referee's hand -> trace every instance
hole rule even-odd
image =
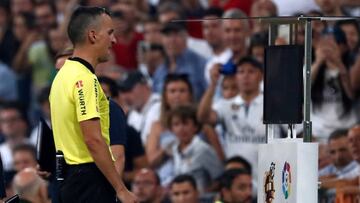
[[[122,203],[139,203],[138,199],[134,194],[127,190],[123,190],[123,191],[117,193],[117,197],[121,200]]]

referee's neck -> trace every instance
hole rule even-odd
[[[95,56],[91,50],[90,52],[88,47],[79,47],[74,49],[74,52],[72,57],[78,57],[86,61],[95,69],[98,63],[97,60],[97,56]]]

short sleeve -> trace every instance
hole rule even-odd
[[[94,77],[85,76],[81,77],[78,77],[78,78],[74,85],[74,91],[73,93],[74,97],[75,107],[78,122],[91,119],[94,118],[100,118],[99,105],[99,84],[96,78]]]

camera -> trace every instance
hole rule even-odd
[[[219,72],[224,75],[234,75],[236,72],[236,63],[235,65],[231,59],[228,62],[222,65]]]

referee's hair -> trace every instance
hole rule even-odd
[[[103,14],[105,14],[111,16],[111,15],[105,8],[99,7],[88,7],[80,6],[75,10],[70,19],[68,27],[68,34],[69,38],[73,45],[84,43],[86,38],[85,34],[90,27],[95,27],[99,26],[99,17]]]
[[[172,181],[170,185],[170,187],[171,189],[173,185],[176,184],[184,183],[188,182],[195,190],[197,190],[196,179],[195,181],[194,177],[188,174],[183,174],[176,176]]]

